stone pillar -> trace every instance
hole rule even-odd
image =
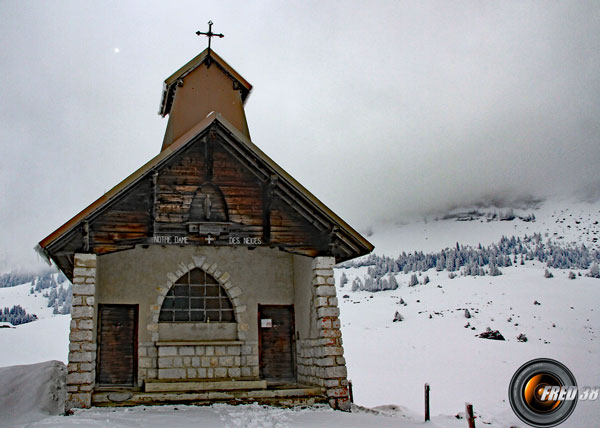
[[[96,274],[96,254],[82,254],[78,253],[74,255],[73,290],[71,314],[69,354],[68,359],[67,394],[66,411],[75,408],[91,408],[91,401],[95,380],[96,344],[94,340],[94,323],[93,319],[94,313]]]
[[[318,367],[315,373],[321,380],[320,384],[326,388],[329,403],[333,409],[349,410],[351,405],[349,397],[346,364],[343,352],[339,315],[338,300],[336,296],[335,282],[333,268],[336,260],[332,257],[318,257],[313,260],[312,269],[313,305],[316,312],[318,332],[318,338],[314,342],[318,345],[312,349],[313,359],[313,364]]]

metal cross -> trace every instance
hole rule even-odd
[[[217,37],[222,38],[225,36],[221,33],[213,33],[212,31],[212,27],[213,23],[214,22],[210,21],[208,22],[209,28],[208,32],[203,32],[197,31],[195,34],[199,36],[204,35],[208,37],[208,52],[210,55],[211,43],[211,38],[213,37]]]
[[[214,238],[209,234],[206,239],[206,241],[207,241],[209,245],[216,239]]]

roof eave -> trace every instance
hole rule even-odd
[[[338,223],[341,227],[347,230],[353,236],[368,250],[367,254],[373,251],[374,247],[371,243],[322,202],[274,161],[228,121],[222,115],[217,113],[218,121],[222,124],[257,155],[258,157],[262,159],[282,177],[289,182],[291,186],[296,188],[314,204],[319,208],[321,212],[330,218],[334,223]]]
[[[132,185],[136,183],[149,171],[163,160],[167,159],[172,153],[177,151],[211,124],[217,117],[216,112],[211,112],[205,119],[180,137],[176,141],[134,172],[124,179],[103,195],[89,205],[49,235],[38,244],[43,250],[79,225],[85,218],[91,215],[97,210],[124,192]]]
[[[211,112],[205,119],[180,137],[172,144],[156,156],[76,215],[41,241],[38,246],[46,258],[52,258],[52,254],[48,251],[48,247],[80,225],[83,221],[127,190],[145,176],[148,172],[192,141],[216,120],[242,143],[248,147],[257,157],[261,159],[281,177],[306,198],[324,215],[329,218],[331,222],[337,224],[358,242],[364,249],[366,255],[375,248],[370,242],[330,209],[275,162],[219,113]]]

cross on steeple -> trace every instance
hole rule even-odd
[[[213,33],[212,31],[212,27],[213,23],[214,22],[210,21],[208,22],[209,28],[208,32],[203,32],[197,31],[195,34],[199,36],[204,35],[208,37],[208,53],[210,56],[211,42],[211,38],[213,37],[217,37],[222,38],[225,36],[221,33]]]

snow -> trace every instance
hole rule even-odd
[[[478,244],[487,245],[499,241],[502,235],[509,236],[522,236],[540,232],[544,238],[552,238],[558,242],[582,244],[590,247],[600,247],[600,202],[568,201],[552,199],[542,203],[536,208],[514,210],[515,215],[535,214],[536,222],[526,222],[517,218],[512,221],[487,221],[485,217],[469,221],[456,221],[455,219],[437,220],[433,217],[399,221],[394,224],[384,224],[373,227],[373,232],[368,238],[375,246],[375,253],[396,257],[402,251],[410,252],[415,251],[436,252],[447,247],[451,247],[457,242],[474,246]],[[476,209],[483,213],[499,213],[507,209],[493,207],[483,208],[465,207],[454,212],[468,212]]]
[[[600,299],[600,283],[597,279],[582,277],[569,281],[565,271],[556,271],[555,279],[545,279],[541,268],[517,266],[503,269],[503,275],[495,277],[460,277],[450,280],[445,272],[428,272],[431,282],[426,285],[407,287],[410,274],[397,276],[400,289],[375,293],[363,292],[349,292],[348,288],[339,290],[343,336],[349,378],[353,380],[355,401],[368,407],[387,403],[399,403],[416,412],[422,408],[424,382],[431,384],[431,414],[455,414],[463,408],[466,401],[471,402],[483,420],[495,426],[519,422],[512,412],[507,399],[508,385],[514,372],[528,360],[543,357],[559,360],[573,371],[580,386],[595,386],[600,375],[600,344],[598,333],[600,314],[597,304]],[[600,417],[599,403],[580,403],[574,413],[564,426],[591,426],[591,421]],[[474,337],[488,328],[501,331],[507,341],[496,341]],[[402,322],[393,322],[395,310],[405,318]],[[516,338],[521,333],[527,334],[528,342],[518,342]],[[350,282],[361,269],[354,269],[353,273],[346,273]],[[464,308],[469,308],[472,318],[465,319]],[[407,306],[397,304],[401,297]],[[468,323],[476,330],[463,327]],[[542,305],[533,305],[537,299]]]
[[[48,300],[41,294],[44,292],[49,292],[49,290],[43,290],[43,292],[37,292],[34,294],[30,294],[31,284],[30,282],[16,286],[0,288],[0,308],[9,307],[9,308],[15,305],[20,305],[29,313],[37,315],[39,319],[52,317],[53,308],[47,306]]]
[[[51,317],[24,324],[19,325],[14,328],[0,328],[0,367],[25,364],[31,364],[51,360],[57,360],[66,363],[68,355],[68,340],[70,321],[70,315],[56,315]]]
[[[351,413],[334,411],[324,406],[299,409],[285,409],[260,406],[255,404],[239,406],[216,404],[207,407],[180,406],[140,407],[121,409],[99,408],[88,410],[77,410],[73,416],[67,417],[58,416],[45,419],[27,426],[31,428],[56,427],[66,428],[75,427],[98,427],[127,428],[131,427],[160,428],[167,426],[171,428],[212,428],[216,427],[231,428],[280,428],[303,427],[328,428],[335,426],[344,426],[344,428],[388,428],[392,426],[402,428],[411,428],[423,426],[421,420],[413,420],[400,410],[364,411],[357,409]],[[449,427],[464,428],[465,422],[452,417],[435,417],[427,426],[433,428]]]
[[[39,319],[33,322],[19,325],[12,328],[0,328],[0,367],[15,365],[31,364],[51,360],[58,360],[66,363],[68,354],[68,334],[70,322],[70,315],[52,315],[53,308],[47,307],[47,299],[40,293],[33,295],[29,294],[31,282],[13,287],[0,288],[0,308],[21,305],[29,313],[36,314]]]
[[[352,279],[365,274],[367,268],[336,269],[337,284],[343,271],[348,278],[348,285],[338,291],[346,360],[356,403],[372,410],[355,407],[352,413],[335,412],[326,407],[290,410],[253,405],[233,406],[221,404],[206,407],[172,406],[77,410],[73,416],[49,416],[22,406],[20,411],[31,427],[87,427],[91,426],[130,427],[265,427],[423,427],[423,389],[425,381],[431,385],[431,427],[465,427],[467,422],[454,416],[463,412],[465,401],[473,403],[478,425],[494,428],[525,425],[513,414],[508,402],[508,386],[513,373],[529,359],[544,357],[556,359],[571,368],[580,386],[597,386],[600,378],[600,280],[583,276],[571,280],[567,277],[569,270],[550,269],[555,278],[544,278],[545,265],[529,260],[525,266],[502,267],[502,276],[448,278],[448,272],[427,271],[431,283],[407,287],[411,274],[397,274],[398,290],[374,293],[350,291]],[[375,227],[370,239],[376,246],[376,253],[394,256],[403,251],[436,251],[456,244],[487,245],[505,236],[539,233],[555,242],[583,244],[598,248],[600,203],[547,201],[538,208],[515,210],[516,215],[536,214],[536,221],[486,221],[485,217],[470,221],[422,219],[411,223]],[[0,305],[20,304],[43,319],[11,329],[0,328],[0,366],[31,363],[54,359],[67,362],[69,316],[52,316],[50,308],[42,308],[46,300],[28,296],[29,285],[7,289],[0,289]],[[600,402],[580,402],[572,415],[561,427],[592,427],[600,418]],[[489,327],[500,332],[507,341],[495,341],[475,337]],[[4,375],[13,372],[11,368],[0,369],[0,383],[5,384]],[[402,313],[403,321],[393,323],[395,311]],[[516,337],[523,332],[528,338],[528,342],[519,342]],[[0,401],[0,414],[4,417],[7,411],[4,402]],[[464,318],[464,308],[469,308],[472,318]],[[23,388],[38,390],[30,383],[25,382]],[[40,398],[22,400],[35,403]],[[487,207],[484,212],[500,211]],[[398,304],[401,297],[407,306]],[[40,387],[48,383],[41,378]]]
[[[6,428],[18,426],[45,418],[51,415],[56,415],[64,411],[64,405],[66,394],[65,384],[66,366],[60,361],[49,361],[31,365],[22,365],[0,368],[0,428]]]

